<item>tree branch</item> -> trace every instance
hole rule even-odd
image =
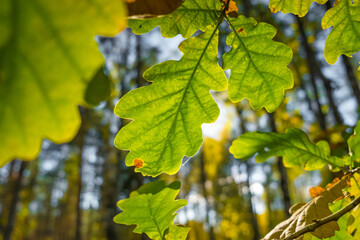
[[[360,204],[360,196],[355,199],[349,204],[337,212],[330,215],[326,217],[308,225],[304,227],[298,231],[287,237],[282,240],[291,240],[296,238],[306,233],[314,231],[317,228],[327,223],[332,221],[336,221],[345,214],[350,211],[358,205]]]

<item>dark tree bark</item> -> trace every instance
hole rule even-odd
[[[303,20],[298,17],[296,17],[297,22],[298,24],[301,37],[301,42],[304,49],[305,49],[307,62],[310,73],[310,74],[314,75],[315,80],[316,76],[320,78],[325,88],[330,108],[333,114],[336,123],[338,124],[342,124],[343,122],[336,103],[335,102],[333,94],[333,88],[331,85],[331,80],[326,77],[325,76],[322,72],[322,71],[317,62],[315,57],[315,53],[313,49],[310,45],[307,39],[306,35]],[[318,113],[320,117],[322,113]],[[312,84],[314,87],[313,81],[312,79]]]
[[[316,82],[316,72],[317,72],[315,68],[316,64],[314,61],[315,59],[312,57],[313,53],[311,48],[308,43],[307,45],[307,40],[302,20],[299,17],[295,16],[298,25],[301,39],[301,41],[303,44],[304,49],[306,53],[307,59],[307,63],[310,74],[310,80],[313,90],[315,98],[315,102],[317,107],[316,112],[317,119],[319,123],[322,130],[326,130],[327,129],[326,124],[325,115],[322,110],[322,106],[320,102],[318,88]]]
[[[248,188],[248,196],[247,196],[249,200],[249,213],[251,217],[251,221],[253,229],[254,234],[253,237],[254,240],[259,240],[261,237],[259,229],[259,227],[255,210],[254,211],[253,201],[252,203],[253,194],[252,194],[250,186],[251,186],[250,182],[251,170],[251,165],[248,159],[245,163],[246,163],[247,173],[246,184]]]
[[[202,148],[200,155],[199,153],[200,163],[201,176],[200,178],[203,195],[205,199],[206,205],[206,222],[208,226],[209,236],[209,240],[215,240],[215,237],[214,230],[210,223],[209,218],[210,204],[208,199],[208,195],[206,187],[206,183],[207,179],[205,170],[205,166],[203,150]]]
[[[136,35],[136,57],[137,61],[136,66],[137,73],[136,80],[137,87],[144,85],[144,80],[142,76],[143,71],[143,67],[142,54],[141,56],[142,50],[142,38],[140,35]]]
[[[9,213],[7,223],[4,230],[3,236],[3,240],[9,240],[11,239],[11,235],[13,231],[16,219],[16,210],[17,204],[19,200],[19,192],[21,191],[23,179],[23,175],[25,168],[26,170],[27,162],[21,162],[20,169],[18,173],[18,175],[15,182],[12,194],[12,199],[9,208]]]
[[[260,239],[261,235],[259,229],[259,227],[255,210],[253,205],[252,198],[253,196],[250,188],[251,184],[250,183],[251,169],[251,165],[248,159],[245,163],[247,172],[246,185],[248,188],[248,196],[247,196],[249,200],[249,213],[251,217],[251,221],[253,229],[253,233],[254,233],[253,239],[256,240]],[[238,107],[238,112],[240,120],[240,124],[241,134],[243,134],[247,132],[245,124],[245,121],[242,116],[241,110]]]
[[[78,175],[77,192],[76,219],[76,223],[75,236],[76,240],[82,240],[82,216],[81,205],[82,201],[81,196],[82,190],[82,186],[83,154],[83,149],[85,142],[86,128],[86,124],[88,112],[88,110],[80,107],[80,111],[81,117],[82,122],[78,133],[75,139],[75,141],[78,147],[79,152],[78,159]]]
[[[287,174],[286,169],[283,164],[283,160],[282,157],[278,157],[277,160],[277,167],[280,174],[280,185],[283,195],[284,210],[286,218],[289,218],[290,216],[289,210],[291,206],[291,202],[288,184],[288,178]],[[276,124],[275,121],[274,117],[274,113],[269,113],[269,121],[272,132],[277,132]]]
[[[10,201],[11,192],[13,188],[15,180],[14,179],[14,168],[17,161],[18,160],[13,160],[10,164],[7,179],[6,184],[1,195],[1,207],[2,205],[0,216],[0,231],[3,232],[5,227],[5,226],[6,220],[2,220],[6,218],[7,218],[9,213],[8,208],[9,204],[10,206],[11,199]]]

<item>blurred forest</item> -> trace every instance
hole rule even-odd
[[[242,133],[249,131],[283,132],[290,127],[300,128],[309,133],[312,141],[328,140],[333,154],[341,156],[347,152],[346,142],[359,116],[360,94],[359,82],[360,74],[356,70],[360,55],[352,59],[342,56],[336,64],[331,66],[324,61],[323,50],[324,43],[329,30],[321,30],[321,18],[331,2],[324,5],[313,4],[310,12],[302,19],[290,14],[272,14],[268,8],[268,1],[254,0],[244,0],[238,3],[239,12],[275,26],[279,30],[274,40],[288,44],[295,54],[290,66],[295,79],[295,87],[287,93],[283,103],[272,115],[263,111],[253,112],[246,99],[237,105],[228,101],[227,91],[213,94],[221,110],[220,117],[214,124],[203,124],[204,144],[195,157],[184,159],[180,172],[173,176],[163,175],[159,177],[167,182],[179,179],[182,184],[179,198],[187,199],[189,204],[178,212],[175,222],[191,227],[188,240],[259,239],[289,215],[289,209],[292,204],[310,199],[309,188],[317,185],[324,186],[337,175],[325,169],[321,171],[307,172],[299,168],[284,169],[281,158],[274,158],[262,164],[255,163],[253,158],[246,161],[235,159],[228,151],[229,144]],[[60,240],[75,239],[79,240],[148,239],[145,235],[132,234],[133,226],[117,225],[111,220],[119,211],[115,202],[126,197],[143,184],[155,179],[142,176],[123,164],[126,153],[115,148],[113,142],[115,135],[129,121],[120,119],[113,114],[114,104],[128,91],[148,84],[142,77],[142,73],[152,65],[168,59],[178,59],[182,56],[177,47],[183,38],[163,39],[158,28],[147,34],[136,36],[128,28],[114,38],[97,37],[100,49],[106,59],[106,63],[95,77],[103,81],[110,81],[112,88],[110,96],[99,104],[96,99],[91,99],[98,106],[85,108],[80,107],[82,125],[75,139],[69,143],[60,145],[45,140],[39,157],[32,162],[13,161],[0,169],[0,230],[3,240],[42,240],[49,239]],[[221,54],[229,50],[224,38],[220,37],[219,50]],[[225,23],[220,26],[220,35],[225,35],[231,30]]]

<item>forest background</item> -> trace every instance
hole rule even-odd
[[[332,6],[331,0],[324,5],[313,4],[308,14],[301,18],[290,14],[272,13],[268,7],[268,1],[237,0],[238,11],[254,18],[259,22],[268,22],[279,30],[274,40],[290,45],[294,55],[290,66],[295,82],[294,88],[287,91],[284,101],[274,113],[268,114],[265,110],[253,111],[246,99],[237,104],[229,102],[227,92],[214,92],[213,96],[220,107],[220,116],[215,123],[203,125],[204,144],[194,157],[184,159],[180,170],[175,176],[163,175],[157,178],[170,182],[176,179],[181,181],[180,197],[188,200],[188,205],[179,210],[175,222],[192,228],[187,239],[260,239],[280,222],[289,217],[289,209],[292,204],[310,200],[309,189],[316,186],[325,186],[337,175],[327,169],[308,172],[296,167],[285,169],[280,158],[273,158],[261,164],[255,162],[254,158],[244,161],[234,158],[228,151],[231,142],[243,133],[255,131],[283,133],[289,127],[301,128],[310,135],[311,141],[328,140],[333,154],[341,156],[347,152],[346,141],[353,131],[353,127],[359,118],[360,94],[359,82],[360,74],[356,69],[360,58],[359,53],[352,58],[341,56],[335,65],[329,65],[324,58],[324,42],[330,31],[321,29],[321,19],[327,9]],[[88,86],[89,94],[84,95],[89,107],[80,107],[82,122],[79,132],[73,141],[59,145],[44,139],[40,155],[32,162],[14,160],[0,169],[0,229],[5,240],[12,239],[148,239],[146,235],[132,233],[134,227],[115,224],[112,218],[120,211],[116,206],[117,201],[128,197],[130,192],[155,179],[134,172],[133,168],[126,167],[124,161],[126,153],[114,147],[115,134],[129,121],[120,119],[113,114],[113,109],[119,98],[131,90],[148,84],[141,75],[149,67],[169,59],[181,59],[181,54],[177,46],[184,39],[180,36],[165,40],[157,27],[149,33],[135,36],[130,29],[126,29],[115,38],[97,37],[98,45],[106,60],[106,64],[100,68]],[[219,53],[230,51],[223,37],[231,30],[225,23],[220,26]],[[107,88],[102,90],[106,96],[106,100],[94,98],[90,91],[99,90],[99,83]]]

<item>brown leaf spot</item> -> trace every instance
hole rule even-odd
[[[244,28],[241,28],[236,32],[240,33],[244,31]]]
[[[143,167],[144,165],[144,163],[142,159],[138,158],[137,158],[133,160],[133,164],[135,167],[135,169],[138,169]]]

